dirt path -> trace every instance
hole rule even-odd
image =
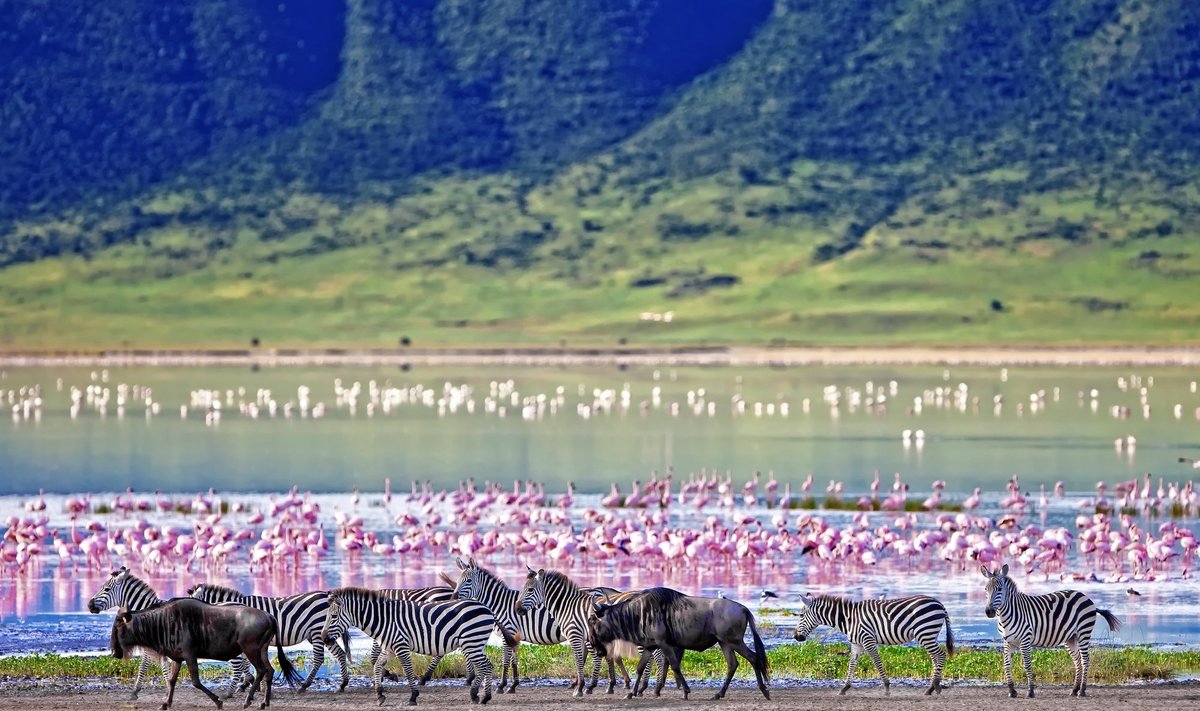
[[[1068,687],[1050,686],[1039,688],[1039,698],[1010,700],[1001,686],[956,686],[939,697],[927,698],[915,687],[896,688],[886,702],[879,687],[856,688],[845,697],[838,697],[834,688],[788,688],[785,682],[777,682],[769,702],[753,689],[735,687],[723,701],[711,701],[712,688],[693,688],[691,700],[684,702],[681,693],[669,686],[661,698],[648,697],[632,701],[600,694],[573,700],[565,687],[523,687],[516,696],[496,696],[489,707],[557,711],[568,709],[720,709],[724,711],[779,711],[799,709],[850,711],[878,711],[886,706],[889,711],[972,711],[986,704],[1058,711],[1066,703],[1071,710],[1107,707],[1124,711],[1159,711],[1200,708],[1200,683],[1187,683],[1094,687],[1086,700],[1071,700]],[[106,685],[106,689],[61,682],[26,683],[10,682],[0,688],[0,707],[29,711],[119,709],[157,709],[163,698],[163,687],[156,685],[144,691],[137,702],[127,701],[128,688]],[[315,690],[300,696],[292,690],[275,690],[272,709],[359,709],[376,707],[374,691],[359,687],[342,694]],[[425,689],[419,699],[419,708],[445,711],[471,708],[465,688],[455,684]],[[173,708],[184,711],[215,708],[197,690],[180,683]],[[394,686],[387,690],[386,707],[404,707],[408,697],[404,688]],[[241,708],[238,699],[229,701],[227,708]]]

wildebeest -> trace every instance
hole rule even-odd
[[[270,702],[274,670],[269,661],[268,652],[272,639],[276,641],[280,667],[290,687],[300,680],[300,676],[284,654],[277,637],[276,623],[268,613],[237,605],[213,605],[190,598],[178,598],[149,609],[133,612],[122,608],[114,621],[111,638],[112,655],[123,659],[137,647],[148,649],[172,660],[167,697],[160,709],[168,709],[172,704],[175,687],[182,663],[186,662],[194,686],[204,692],[220,709],[223,702],[200,682],[197,662],[199,658],[227,661],[244,654],[257,671],[243,707],[249,706],[260,683],[266,678],[265,699],[259,708],[266,708]]]
[[[769,677],[768,660],[752,614],[746,607],[732,600],[689,596],[668,588],[659,587],[648,589],[617,604],[597,603],[589,620],[590,641],[597,652],[610,655],[624,642],[639,645],[648,651],[661,650],[687,700],[690,688],[680,671],[683,650],[701,651],[718,644],[727,662],[727,677],[714,699],[723,698],[738,666],[736,654],[740,654],[752,664],[760,691],[770,699],[767,683]],[[635,689],[640,688],[650,654],[643,653],[638,665]],[[752,652],[743,641],[747,626],[751,629],[755,648]],[[654,693],[661,694],[661,679]]]

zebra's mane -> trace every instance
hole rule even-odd
[[[545,571],[544,576],[545,582],[548,587],[554,585],[562,587],[569,593],[574,594],[582,592],[580,587],[575,583],[564,573],[557,571]]]
[[[127,586],[125,595],[127,595],[141,591],[146,591],[156,599],[160,603],[165,601],[149,583],[142,579],[136,576],[130,571],[126,569],[124,574],[125,578],[123,585]],[[104,588],[108,588],[114,582],[117,576],[112,576]]]
[[[206,583],[202,585],[208,590],[220,595],[243,598],[241,597],[247,597],[247,595],[235,589],[228,587]]]
[[[368,588],[356,586],[348,586],[332,590],[328,593],[331,597],[335,595],[345,598],[361,600],[375,601],[379,600],[386,601],[392,600],[380,591]]]
[[[813,597],[813,603],[842,604],[853,604],[855,601],[845,597],[835,595],[824,594]]]
[[[485,579],[489,579],[495,581],[505,588],[509,587],[500,577],[491,570],[476,563],[475,568]]]

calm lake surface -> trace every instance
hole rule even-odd
[[[1015,473],[1027,488],[1062,480],[1072,490],[1091,490],[1097,481],[1129,479],[1147,471],[1170,478],[1191,474],[1178,457],[1200,457],[1200,398],[1193,383],[1200,374],[1187,370],[1072,369],[984,368],[612,369],[292,369],[148,368],[107,370],[73,369],[10,369],[0,374],[0,388],[18,393],[23,386],[39,386],[43,405],[39,419],[13,414],[0,428],[0,493],[118,491],[130,486],[139,491],[278,491],[292,487],[321,492],[380,489],[386,476],[399,488],[414,478],[449,487],[468,476],[495,481],[532,478],[559,492],[572,479],[582,492],[598,493],[672,465],[681,477],[704,468],[731,471],[740,482],[756,468],[797,484],[811,473],[820,487],[835,478],[850,491],[865,491],[875,471],[900,472],[918,490],[941,478],[950,492],[1000,488]],[[84,403],[72,419],[71,387],[84,391],[90,386],[109,390],[105,414]],[[421,402],[369,407],[370,384],[401,389]],[[119,385],[147,387],[160,412],[150,417],[131,389],[122,415],[117,404]],[[273,419],[262,405],[257,419],[239,413],[239,403],[254,403],[261,389],[279,404]],[[216,391],[221,406],[219,423],[206,425],[208,407],[193,402],[193,392]],[[563,404],[531,420],[522,417],[522,401],[540,396]],[[354,412],[335,395],[335,379],[345,388],[361,387]],[[308,388],[309,407],[325,410],[320,418],[299,415],[300,388]],[[925,431],[924,443],[902,443],[905,429]],[[452,410],[447,388],[474,402]],[[1116,450],[1114,440],[1133,436],[1137,447]],[[745,401],[745,412],[736,412],[734,397]],[[628,410],[620,407],[623,390],[629,392]],[[494,391],[497,409],[485,411]]]
[[[1061,480],[1069,493],[1022,522],[1070,528],[1098,483],[1152,477],[1181,483],[1195,474],[1179,457],[1200,457],[1198,372],[1180,369],[938,368],[507,368],[496,369],[295,368],[257,371],[224,368],[8,369],[0,374],[5,420],[0,422],[0,515],[26,515],[23,506],[44,488],[51,528],[67,529],[66,496],[94,492],[94,503],[109,501],[126,489],[187,495],[212,489],[249,510],[265,507],[290,488],[315,492],[332,539],[332,511],[360,511],[368,530],[390,535],[412,479],[453,490],[463,479],[544,481],[548,500],[574,482],[581,494],[566,515],[577,521],[616,481],[627,494],[632,481],[673,467],[676,483],[701,470],[730,471],[737,489],[758,469],[795,489],[812,474],[814,499],[823,500],[828,481],[842,482],[846,498],[867,492],[877,469],[886,489],[899,471],[919,502],[935,480],[947,481],[946,500],[959,502],[978,485],[986,494],[977,515],[999,518],[1005,485],[1015,474],[1032,499]],[[644,569],[635,564],[594,563],[570,569],[579,582],[634,588],[666,583],[697,594],[723,593],[762,611],[770,645],[788,640],[796,595],[813,591],[862,597],[930,593],[946,602],[961,642],[996,644],[995,623],[982,617],[982,579],[976,570],[915,569],[889,559],[877,567],[816,565],[810,556],[754,566]],[[108,571],[60,566],[52,552],[25,572],[0,575],[0,652],[103,650],[112,617],[89,615],[83,608]],[[220,571],[162,571],[144,576],[166,597],[208,578],[262,594],[282,594],[349,584],[397,587],[435,584],[438,571],[452,571],[452,558],[386,558],[331,549],[328,557],[269,576],[241,565]],[[1127,594],[1130,585],[1031,574],[1021,582],[1029,591],[1080,588],[1127,621],[1119,636],[1097,629],[1100,644],[1200,645],[1197,586],[1176,567],[1156,581],[1135,583],[1142,595]],[[725,512],[670,510],[671,526],[701,528],[707,516],[770,518],[772,511],[739,505]],[[485,562],[517,585],[526,560],[507,554]],[[169,513],[153,522],[187,530],[196,518]],[[838,525],[849,525],[853,512],[817,511]],[[390,478],[398,499],[384,507],[383,479]],[[762,610],[757,597],[766,588],[781,595]],[[90,514],[110,527],[129,520]],[[891,521],[890,514],[876,512],[871,526]],[[350,503],[354,486],[362,490],[361,506]]]

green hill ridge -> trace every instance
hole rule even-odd
[[[1185,1],[745,0],[350,0],[322,3],[204,0],[94,4],[62,0],[0,5],[0,156],[0,349],[246,345],[350,345],[531,343],[1186,344],[1200,332],[1200,6]]]

